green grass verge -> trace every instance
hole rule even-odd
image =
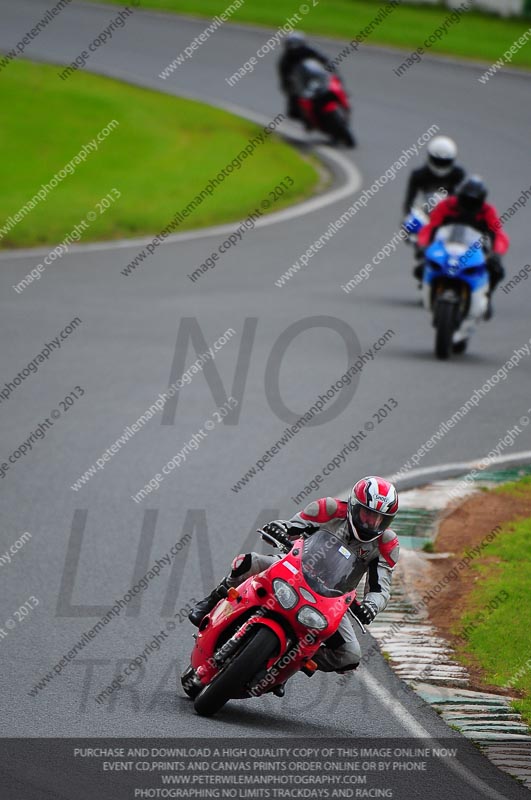
[[[178,210],[186,206],[203,187],[240,153],[250,140],[262,131],[257,125],[205,105],[134,87],[114,80],[79,72],[66,81],[58,79],[58,68],[17,60],[2,72],[0,88],[2,106],[7,109],[0,132],[1,159],[0,164],[0,233],[8,218],[14,215],[79,152],[83,145],[92,140],[112,119],[120,123],[81,164],[1,238],[0,248],[60,243],[91,210],[98,215],[82,236],[83,241],[129,237],[158,232],[168,224]],[[311,193],[319,179],[314,162],[303,157],[273,134],[236,168],[181,225],[178,231],[245,218],[285,176],[291,176],[294,183],[273,206],[275,210]],[[100,215],[96,204],[115,187],[122,196]]]
[[[531,726],[531,650],[530,643],[531,617],[531,561],[527,557],[531,532],[531,518],[503,525],[500,534],[482,552],[481,558],[472,564],[472,568],[478,571],[478,579],[472,593],[468,596],[467,607],[455,632],[466,640],[460,648],[460,655],[466,663],[466,653],[470,653],[485,672],[486,679],[490,684],[519,689],[525,693],[525,697],[516,701],[515,705]],[[522,481],[497,488],[493,491],[531,496],[531,478],[526,478]]]
[[[527,497],[531,497],[531,476],[526,476],[518,480],[506,483],[492,489],[491,491],[498,494],[508,494],[513,496],[526,498]]]
[[[531,26],[531,22],[523,19],[507,19],[476,12],[467,12],[460,23],[447,26],[447,34],[431,47],[428,52],[449,54],[491,62],[497,60],[518,37]],[[299,14],[301,21],[297,26],[308,33],[335,36],[351,40],[378,15],[380,9],[386,6],[385,0],[320,0],[314,8],[314,0],[308,0],[309,14]],[[375,28],[366,41],[375,44],[384,44],[414,50],[446,19],[450,12],[446,6],[400,5]],[[300,4],[291,0],[270,0],[266,3],[258,3],[249,0],[230,17],[233,22],[246,22],[278,28],[297,12]],[[192,0],[141,0],[141,9],[155,9],[211,18],[227,9],[231,0]],[[531,40],[514,55],[513,66],[531,67]],[[109,4],[124,5],[120,0],[103,0]]]

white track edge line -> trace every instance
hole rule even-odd
[[[364,683],[368,689],[388,710],[397,720],[406,729],[416,738],[421,738],[427,740],[436,741],[437,737],[430,734],[396,698],[371,675],[367,672],[362,672],[359,676],[360,681]],[[493,789],[480,778],[460,763],[451,759],[444,759],[444,764],[475,789],[487,797],[493,798],[493,800],[509,800],[506,796]]]
[[[313,213],[352,195],[362,187],[362,177],[358,167],[345,156],[329,147],[321,145],[314,148],[326,165],[326,159],[334,162],[343,173],[344,181],[341,185],[330,189],[314,197],[268,215],[256,222],[255,227],[260,228],[283,223],[297,217]],[[139,247],[150,243],[157,234],[136,239],[124,239],[116,241],[98,242],[70,246],[68,253],[97,252]],[[207,238],[233,232],[243,220],[237,220],[231,223],[188,231],[166,237],[162,245]],[[216,101],[212,98],[206,98],[190,93],[172,95],[198,101],[266,126],[271,119],[235,104]],[[51,245],[47,248],[31,248],[0,251],[0,261],[28,258],[46,255],[50,252]],[[115,80],[122,80],[130,84],[139,85],[158,91],[151,86],[132,80],[130,76],[121,78],[119,71],[112,74],[99,72],[91,74],[103,74]],[[289,143],[289,139],[297,139],[304,142],[285,126],[289,131],[280,130],[276,133]]]
[[[469,471],[479,466],[484,457],[482,456],[470,461],[462,462],[449,462],[435,466],[413,469],[396,479],[395,483],[399,484],[401,479],[414,479],[427,476],[435,476],[440,475],[441,480],[445,476],[445,472],[458,470]],[[521,451],[511,455],[497,456],[490,460],[490,464],[496,465],[531,461],[531,451]],[[350,486],[338,494],[339,498],[350,493],[352,487]],[[392,473],[385,478],[389,479],[396,473]],[[415,487],[409,488],[418,488],[424,484],[420,483]]]

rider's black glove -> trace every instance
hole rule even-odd
[[[273,536],[282,538],[288,535],[288,527],[285,522],[279,521],[275,521],[268,523],[263,526],[263,531]]]
[[[492,253],[487,256],[487,266],[493,277],[495,282],[496,283],[503,279],[505,275],[505,271],[499,254]]]
[[[369,625],[373,620],[378,612],[378,609],[374,603],[370,601],[363,601],[360,605],[355,602],[351,605],[352,613],[365,625]]]
[[[289,528],[288,524],[282,521],[274,521],[264,525],[262,529],[264,533],[268,534],[270,536],[278,543],[289,551],[293,545],[289,535]]]
[[[287,522],[279,521],[275,521],[265,524],[262,529],[267,533],[274,536],[278,535],[298,538],[302,535],[307,536],[318,530],[319,526],[309,523],[303,527],[296,525],[291,525]]]

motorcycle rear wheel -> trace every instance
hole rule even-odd
[[[455,327],[455,304],[444,300],[439,300],[436,311],[436,329],[435,352],[437,358],[441,360],[447,360],[452,352],[452,340]]]
[[[276,635],[267,627],[260,625],[254,634],[221,672],[200,693],[195,699],[194,704],[195,711],[202,716],[212,716],[216,713],[233,697],[239,694],[244,686],[249,683],[259,670],[265,667],[269,659],[278,647],[279,643]]]

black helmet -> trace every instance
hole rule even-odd
[[[285,48],[290,51],[300,49],[306,45],[306,41],[305,36],[301,33],[297,31],[291,31],[286,37],[284,43]]]
[[[481,177],[476,174],[465,179],[463,183],[457,188],[457,195],[459,208],[463,211],[469,213],[477,213],[481,208],[487,196],[488,191]]]

